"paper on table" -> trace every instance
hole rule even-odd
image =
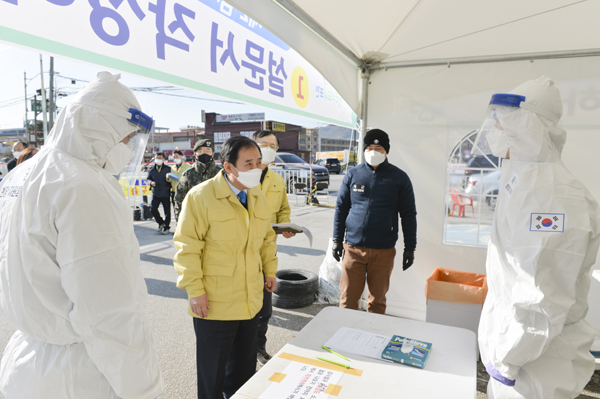
[[[324,345],[335,351],[348,353],[383,360],[381,356],[383,351],[392,337],[359,330],[346,327],[341,327]]]
[[[292,223],[281,223],[277,224],[272,224],[273,229],[275,230],[276,234],[280,234],[287,231],[297,233],[303,233],[307,236],[309,240],[310,246],[312,249],[313,238],[312,234],[309,229],[297,225]]]
[[[299,399],[304,398],[325,399],[331,396],[325,393],[329,385],[338,383],[343,373],[301,363],[293,361],[280,373],[286,375],[279,383],[274,382],[260,395],[259,399],[278,399],[294,397]]]

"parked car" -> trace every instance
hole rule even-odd
[[[327,158],[325,159],[320,159],[316,161],[316,164],[324,167],[327,168],[330,174],[333,173],[340,174],[341,172],[341,164],[338,158]]]
[[[305,172],[305,177],[310,178],[311,165],[295,154],[281,152],[276,154],[275,159],[275,163],[268,167],[277,172],[281,171],[282,176],[287,180],[288,192],[292,192],[295,181],[301,172]],[[312,172],[313,184],[324,182],[329,185],[330,180],[327,168],[317,165],[312,165]],[[290,173],[286,176],[285,171],[295,172],[297,173]]]
[[[465,170],[465,175],[468,176],[474,174],[479,174],[482,170],[473,170],[474,168],[483,169],[481,168],[496,169],[499,167],[499,158],[492,155],[483,156],[481,155],[475,155],[468,161]]]
[[[489,173],[482,173],[480,172],[469,176],[467,185],[465,190],[465,194],[471,197],[476,201],[483,199],[491,210],[495,210],[499,191],[501,170],[497,170]]]

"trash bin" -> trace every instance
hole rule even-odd
[[[487,280],[486,275],[443,268],[436,268],[427,280],[425,290],[427,300],[426,321],[439,324],[464,328],[477,332],[483,304],[487,294]]]

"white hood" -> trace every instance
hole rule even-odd
[[[561,153],[566,141],[566,131],[557,124],[562,115],[563,105],[561,96],[552,79],[546,76],[541,76],[540,78],[526,82],[514,89],[509,93],[525,96],[526,99],[518,112],[512,112],[502,115],[502,125],[506,134],[511,138],[510,153],[510,158],[515,161],[540,163],[551,162],[559,162],[561,158]]]
[[[113,75],[108,72],[100,72],[95,80],[83,88],[75,97],[60,113],[45,147],[53,148],[101,168],[105,165],[108,152],[126,136],[134,130],[131,124],[121,113],[127,112],[131,108],[142,110],[133,92],[127,87],[119,82],[120,74]]]

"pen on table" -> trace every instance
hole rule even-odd
[[[352,368],[348,365],[347,365],[337,362],[327,359],[319,357],[315,357],[319,360],[334,364],[345,368],[348,369]]]
[[[338,356],[348,361],[350,361],[351,360],[342,355],[338,353],[323,345],[322,344],[322,348],[328,351],[333,354]]]

